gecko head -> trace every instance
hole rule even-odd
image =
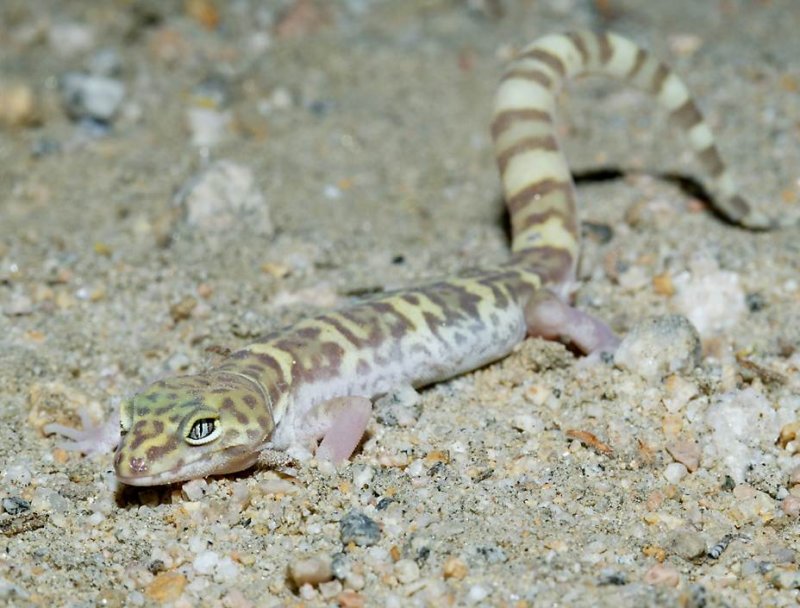
[[[169,378],[154,383],[125,403],[121,412],[122,439],[116,451],[114,463],[117,479],[126,485],[148,486],[165,484],[213,475],[241,471],[255,463],[260,448],[269,437],[274,426],[265,394],[254,381],[237,374],[215,373]]]

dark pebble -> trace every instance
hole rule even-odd
[[[379,541],[381,534],[380,526],[373,520],[360,511],[352,510],[340,521],[340,531],[342,543],[346,545],[353,543],[359,546],[371,546],[375,544]]]

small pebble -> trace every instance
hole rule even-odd
[[[458,580],[464,579],[468,572],[468,568],[465,562],[459,558],[454,556],[450,556],[445,561],[443,567],[444,579],[452,578]]]
[[[30,502],[19,497],[14,496],[5,498],[2,501],[3,510],[10,515],[17,515],[23,512],[30,510]]]
[[[800,514],[800,498],[793,495],[789,495],[784,498],[781,502],[781,511],[788,516],[793,518],[797,518]]]
[[[666,375],[677,372],[690,372],[700,364],[702,352],[699,335],[693,326],[685,317],[678,315],[666,315],[646,320],[633,327],[623,340],[615,354],[614,361],[618,367],[637,373],[647,380],[656,381]]]
[[[331,560],[323,556],[317,556],[309,558],[294,561],[289,564],[289,577],[297,588],[307,584],[315,586],[333,579],[333,574],[331,566]]]
[[[800,589],[800,574],[796,571],[780,571],[771,577],[771,582],[774,587],[778,589]]]
[[[784,493],[786,492],[785,487],[786,476],[784,470],[775,462],[771,460],[763,460],[756,462],[751,462],[748,466],[745,473],[745,481],[754,488],[769,495],[774,498],[782,498]]]
[[[480,585],[474,585],[469,588],[467,599],[471,603],[477,603],[481,602],[487,598],[491,594],[491,589]]]
[[[419,577],[420,571],[418,566],[415,561],[408,559],[402,559],[395,563],[394,569],[395,575],[400,583],[407,584],[416,581]]]
[[[200,229],[208,234],[220,234],[238,226],[245,225],[262,235],[272,235],[273,225],[270,218],[269,207],[263,194],[258,187],[254,174],[248,167],[226,160],[220,160],[212,164],[202,173],[193,177],[186,182],[175,197],[176,202],[183,209],[185,221],[191,227]]]
[[[360,511],[352,510],[340,520],[340,529],[342,544],[347,545],[353,543],[359,546],[371,546],[376,544],[380,540],[381,534],[380,526],[376,522]]]
[[[41,117],[36,96],[32,88],[24,83],[0,87],[0,123],[12,127],[22,127],[35,126],[41,122]]]
[[[706,412],[705,419],[706,423],[712,430],[710,440],[707,444],[725,464],[728,473],[737,484],[742,483],[748,474],[752,475],[751,464],[763,460],[764,452],[752,446],[773,444],[780,431],[779,422],[771,402],[757,389],[751,387],[743,390],[735,390],[714,396],[711,405]]]
[[[683,529],[675,532],[672,537],[670,547],[673,553],[686,560],[693,560],[706,555],[706,543],[696,531]]]
[[[337,601],[340,608],[362,608],[366,605],[365,598],[356,592],[354,591],[346,590],[339,594]]]
[[[645,584],[673,587],[677,587],[680,582],[680,573],[674,568],[667,564],[656,564],[645,573],[644,580]]]
[[[666,378],[664,382],[664,387],[666,390],[666,394],[662,400],[666,408],[670,413],[674,413],[683,409],[692,398],[699,394],[699,390],[697,385],[677,374],[673,374]]]
[[[62,100],[67,113],[73,120],[91,119],[104,123],[110,122],[116,115],[125,97],[125,86],[121,81],[103,76],[97,76],[76,72],[68,72],[61,78],[60,85]]]
[[[374,410],[377,422],[389,426],[413,426],[421,414],[421,398],[415,389],[409,385],[398,389],[379,398],[375,403]]]
[[[336,580],[324,582],[319,584],[319,590],[320,594],[324,599],[329,600],[334,599],[337,595],[343,591],[343,587],[340,581]]]
[[[188,581],[185,576],[177,572],[172,571],[159,573],[145,589],[145,595],[152,600],[159,603],[164,603],[173,602],[179,598],[186,586]]]
[[[192,501],[197,501],[203,498],[208,490],[208,484],[205,479],[196,479],[184,483],[181,487],[181,492],[186,499]]]
[[[720,270],[716,261],[709,259],[699,259],[692,262],[690,272],[684,272],[675,278],[676,295],[673,299],[676,309],[686,315],[701,336],[706,337],[718,332],[732,328],[747,311],[745,294],[740,284],[739,275],[733,272]]]
[[[677,463],[671,463],[664,468],[663,475],[668,482],[672,484],[677,484],[688,474],[688,470],[684,464],[675,462]]]
[[[204,574],[207,575],[213,573],[220,560],[219,554],[213,551],[206,550],[202,552],[194,559],[192,563],[194,570],[200,574]]]
[[[12,317],[30,315],[33,311],[33,301],[28,296],[20,294],[13,294],[9,299],[8,303],[2,308],[4,314]]]
[[[667,445],[667,450],[676,461],[683,464],[689,472],[693,472],[697,470],[699,466],[701,451],[699,446],[696,442],[687,440],[673,442]]]
[[[229,132],[233,121],[233,116],[230,111],[220,111],[208,108],[192,107],[186,110],[186,117],[188,129],[191,135],[191,141],[194,146],[201,148],[213,147],[221,143]]]

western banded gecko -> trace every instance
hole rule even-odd
[[[749,228],[769,228],[770,222],[740,197],[719,155],[710,130],[680,79],[661,63],[629,40],[614,34],[582,31],[540,38],[522,50],[505,71],[496,96],[491,132],[512,228],[512,254],[508,263],[456,278],[393,293],[338,311],[307,319],[234,352],[218,367],[197,375],[159,380],[125,403],[121,411],[122,436],[114,461],[118,480],[129,485],[156,485],[242,470],[254,464],[264,449],[316,448],[317,457],[339,461],[349,457],[363,435],[371,410],[371,398],[400,386],[419,387],[463,373],[506,356],[527,335],[566,339],[585,354],[614,350],[618,340],[605,324],[566,304],[575,273],[580,239],[573,180],[554,131],[555,96],[567,79],[590,73],[614,76],[651,93],[687,133],[690,146],[712,180],[715,208],[730,221]]]

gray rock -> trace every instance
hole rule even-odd
[[[666,315],[648,319],[635,326],[623,340],[614,356],[614,362],[618,367],[637,373],[647,380],[656,381],[667,375],[677,372],[690,372],[700,364],[702,351],[699,334],[687,318],[681,315]]]
[[[371,546],[376,544],[380,540],[381,534],[380,526],[376,522],[360,511],[352,510],[345,515],[340,522],[340,529],[342,544],[347,545],[353,543],[359,546]]]
[[[245,227],[262,235],[271,235],[273,231],[268,205],[262,193],[258,188],[253,173],[249,168],[227,160],[221,160],[212,164],[202,173],[190,179],[181,189],[176,196],[176,202],[182,209],[185,220],[188,225],[205,233],[221,233],[234,229],[239,230]]]
[[[686,560],[693,560],[701,557],[706,554],[706,543],[702,537],[695,531],[686,529],[677,530],[671,537],[670,546],[673,553]]]
[[[63,104],[69,116],[75,120],[79,120],[88,118],[103,122],[110,122],[116,115],[125,97],[125,86],[121,81],[111,78],[75,72],[70,72],[63,76],[60,83]]]

